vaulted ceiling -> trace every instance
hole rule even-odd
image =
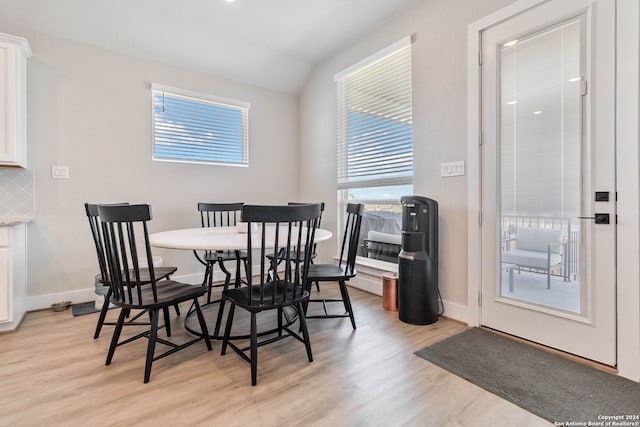
[[[232,2],[218,0],[0,0],[0,32],[6,32],[3,27],[29,29],[147,59],[184,66],[199,71],[293,94],[298,93],[314,64],[338,51],[420,0],[238,0]]]

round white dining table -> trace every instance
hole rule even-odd
[[[247,233],[242,231],[241,227],[231,226],[233,227],[204,227],[172,230],[168,231],[154,233],[149,236],[150,244],[155,247],[171,249],[192,250],[246,250],[247,246]],[[316,229],[314,241],[316,243],[328,240],[332,237],[332,233],[324,229]],[[275,227],[268,227],[266,242],[273,242],[273,233],[275,233]],[[280,237],[284,243],[286,236],[286,229],[281,226]],[[260,234],[254,231],[253,240],[260,242]],[[297,238],[297,232],[294,230],[292,238]]]
[[[246,224],[235,227],[204,227],[172,230],[154,233],[149,236],[150,245],[160,248],[183,250],[209,250],[213,251],[222,250],[247,250],[247,240]],[[210,303],[202,306],[208,325],[210,338],[221,340],[221,336],[216,336],[212,333],[214,326],[210,321],[216,318],[219,304]],[[190,332],[196,335],[202,335],[199,325],[191,316],[194,312],[190,311],[185,318],[185,328]],[[332,233],[324,229],[316,229],[313,243],[317,243],[328,240],[332,237]],[[258,334],[260,335],[273,333],[274,328],[272,319],[265,321],[264,317],[258,319],[259,328],[265,327],[266,331]],[[274,242],[275,226],[267,226],[266,243]],[[287,237],[287,228],[283,225],[280,230],[279,239],[284,242]],[[249,335],[232,332],[230,339],[246,339]],[[297,317],[297,311],[293,313],[285,313],[289,324]],[[262,234],[255,231],[252,240],[260,242]],[[292,232],[292,240],[296,241],[298,233],[296,228]]]

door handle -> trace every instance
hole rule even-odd
[[[595,213],[593,217],[578,217],[578,219],[590,219],[594,220],[596,224],[610,224],[610,214],[606,213]]]

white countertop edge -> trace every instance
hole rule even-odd
[[[15,225],[24,224],[34,221],[34,217],[30,216],[28,217],[6,217],[4,218],[0,217],[0,226],[11,226]]]

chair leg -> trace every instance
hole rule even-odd
[[[245,273],[245,277],[248,282],[249,279],[249,272],[248,261],[246,257],[243,261]],[[238,287],[241,285],[239,284],[236,286]]]
[[[163,311],[165,326],[165,328],[167,336],[170,337],[171,335],[171,330],[170,317],[169,308],[164,306]]]
[[[304,289],[310,292],[313,282],[310,282],[308,281],[303,284],[303,289]],[[302,303],[302,308],[304,309],[305,315],[306,313],[308,308],[309,302],[309,298]]]
[[[282,336],[283,326],[283,308],[279,308],[277,309],[278,315],[277,313],[278,319],[278,336]]]
[[[154,310],[151,314],[152,319],[151,324],[151,328],[149,332],[149,336],[145,367],[144,380],[144,384],[149,382],[155,347],[157,335],[158,326],[159,310]]]
[[[194,305],[197,315],[205,343],[208,351],[212,351],[212,346],[206,323],[200,306],[196,297],[194,300]]]
[[[100,333],[106,317],[110,303],[110,297],[112,293],[110,287],[105,296],[103,305],[101,309],[98,321],[94,335],[94,339],[99,338]]]
[[[235,310],[235,305],[232,301],[231,304],[228,315],[223,342],[221,349],[221,355],[225,355],[226,354],[226,350],[228,343],[229,338]]]
[[[346,287],[346,283],[344,281],[340,281],[339,284],[340,290],[342,295],[343,301],[345,308],[349,315],[352,325],[353,329],[356,329],[356,326],[352,307],[349,296],[348,291]]]
[[[315,281],[315,285],[318,293],[319,291],[320,293],[319,282],[319,281]],[[310,260],[310,264],[314,264],[313,259],[314,256],[315,258],[315,246],[314,249],[314,254],[312,255],[312,259]],[[310,292],[310,288],[309,286],[309,290]]]
[[[258,348],[257,339],[257,330],[256,313],[252,312],[251,315],[251,321],[250,344],[250,349],[251,371],[251,378],[252,386],[255,386],[257,382],[257,346]]]
[[[309,362],[313,362],[313,359],[311,347],[306,320],[302,305],[301,303],[298,303],[297,306],[299,313],[298,317],[300,322],[300,330],[302,331],[306,350]]]
[[[220,325],[221,325],[223,313],[224,312],[225,300],[224,296],[221,296],[219,308],[215,327],[214,332],[214,337],[218,337]],[[230,283],[230,281],[226,280],[223,288],[223,292],[227,290]],[[241,283],[238,281],[239,277],[239,273],[236,278],[237,279],[235,285],[236,288],[240,287]],[[237,266],[238,267],[237,271],[239,271],[239,259],[238,257]],[[230,275],[227,277],[230,278]]]
[[[229,286],[231,281],[231,275],[228,271],[225,276],[225,282],[223,286],[224,291],[225,290],[228,289]]]
[[[240,271],[241,263],[239,251],[235,251],[236,259],[236,269],[235,284],[235,288],[236,288],[240,287],[241,283],[241,273]]]
[[[205,279],[207,283],[208,288],[207,299],[207,303],[211,303],[212,284],[213,270],[213,266],[212,262],[207,264],[207,269],[205,273]]]
[[[110,365],[116,348],[118,343],[121,332],[126,318],[130,310],[123,308],[120,312],[118,320],[116,324],[112,338],[107,357],[105,364]]]
[[[174,307],[177,315],[180,316],[181,314],[179,307],[179,305],[177,304],[175,304]],[[167,276],[167,280],[170,280],[170,276]]]
[[[208,285],[208,280],[209,266],[209,262],[205,263],[205,270],[203,278],[203,282],[202,285],[203,287]]]
[[[223,297],[222,296],[219,306],[214,332],[213,337],[218,337],[219,336],[220,328],[222,321],[223,314],[225,305],[225,298]]]

